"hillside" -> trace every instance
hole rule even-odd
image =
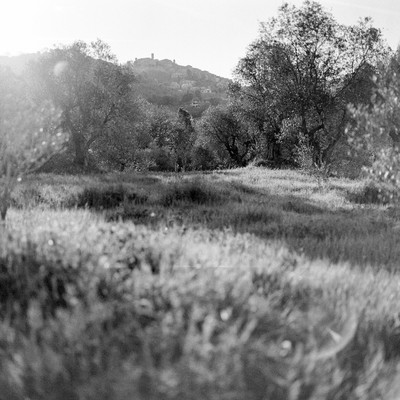
[[[128,63],[131,67],[137,76],[137,90],[141,94],[149,101],[154,104],[167,106],[177,110],[180,106],[186,109],[195,117],[201,115],[203,111],[211,105],[217,105],[226,102],[229,79],[223,78],[206,71],[195,68],[189,65],[185,66],[179,65],[172,61],[167,59],[161,60],[150,58],[142,58]],[[36,59],[40,53],[35,53],[16,56],[0,56],[0,65],[8,67],[16,73],[19,74],[24,70],[29,62]]]
[[[152,58],[142,58],[130,63],[138,78],[138,86],[139,90],[147,100],[155,104],[167,106],[174,108],[183,107],[189,111],[194,116],[198,116],[207,108],[211,105],[216,105],[223,103],[227,100],[227,90],[230,80],[218,76],[206,71],[195,68],[189,65],[185,66],[179,65],[169,59],[159,60]]]
[[[34,60],[40,56],[40,53],[30,53],[28,54],[23,54],[16,56],[0,56],[0,65],[5,67],[9,67],[12,71],[18,74],[20,74],[26,67],[29,62]]]

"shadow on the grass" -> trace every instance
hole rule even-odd
[[[321,203],[317,204],[305,197],[291,194],[275,194],[266,189],[258,188],[238,182],[220,182],[212,185],[208,183],[194,180],[171,185],[160,183],[152,186],[153,196],[149,195],[149,201],[128,203],[118,210],[109,210],[106,214],[106,219],[130,219],[137,223],[154,226],[166,224],[180,224],[191,227],[205,227],[209,229],[222,229],[229,228],[238,233],[250,233],[265,239],[280,240],[297,253],[301,253],[311,260],[326,258],[335,263],[346,262],[355,265],[374,265],[392,270],[396,268],[400,257],[400,238],[393,234],[393,222],[383,210],[368,208],[358,208],[351,211],[343,209],[331,209]]]
[[[22,208],[30,204],[58,208],[86,208],[102,213],[107,220],[131,220],[135,223],[154,227],[166,225],[183,225],[187,227],[204,227],[210,229],[224,229],[229,228],[236,233],[250,233],[262,238],[282,241],[290,248],[312,260],[326,258],[333,262],[347,262],[358,265],[377,265],[392,269],[396,268],[400,257],[400,238],[393,233],[393,220],[383,209],[358,207],[352,210],[331,209],[321,202],[316,203],[294,191],[287,194],[273,193],[271,188],[258,187],[235,180],[213,180],[198,174],[179,176],[168,174],[159,177],[143,175],[125,176],[111,176],[97,177],[94,183],[87,179],[81,187],[77,181],[74,190],[67,190],[62,178],[60,186],[56,186],[57,179],[49,180],[46,191],[41,185],[28,185],[19,189],[14,199],[14,206]],[[343,193],[354,202],[364,204],[375,203],[377,192],[362,188],[357,192]],[[234,172],[224,171],[225,174]]]

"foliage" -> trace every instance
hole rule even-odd
[[[199,123],[200,139],[202,143],[216,149],[220,156],[222,162],[228,158],[232,166],[243,166],[247,165],[254,155],[254,149],[255,143],[251,132],[245,124],[241,121],[240,116],[233,107],[217,106],[219,107],[210,107],[205,113]]]
[[[172,151],[174,156],[175,164],[175,171],[185,171],[190,165],[191,161],[190,156],[191,150],[194,144],[195,140],[195,131],[193,119],[189,112],[184,109],[180,108],[178,111],[178,117],[174,125],[173,135],[171,139]]]
[[[399,191],[400,183],[400,122],[399,118],[400,108],[399,98],[400,94],[399,74],[400,70],[400,49],[391,59],[387,66],[383,66],[379,75],[375,78],[376,87],[371,106],[361,106],[349,108],[354,120],[353,124],[348,126],[347,132],[354,156],[362,159],[369,175],[374,181],[380,184],[382,191],[381,195],[392,197]]]
[[[146,162],[143,156],[143,152],[150,147],[152,140],[151,134],[149,131],[150,117],[147,110],[150,104],[140,98],[135,98],[133,92],[125,105],[125,110],[116,118],[113,123],[109,123],[108,128],[96,141],[92,143],[89,153],[96,161],[100,165],[107,170],[113,170],[117,169],[122,172],[127,168],[135,167],[139,170]]]
[[[236,70],[236,82],[231,88],[232,96],[242,110],[245,117],[252,122],[267,144],[267,158],[278,162],[283,158],[291,157],[291,153],[284,154],[285,143],[293,147],[303,135],[312,150],[313,161],[318,167],[325,163],[330,163],[334,147],[343,140],[345,127],[349,118],[346,107],[348,103],[368,103],[372,86],[371,78],[378,61],[386,54],[380,31],[372,26],[371,20],[367,18],[354,26],[342,26],[316,2],[307,1],[299,8],[285,4],[280,8],[278,16],[261,25],[260,37],[249,48],[247,55],[240,61]]]
[[[196,137],[194,122],[191,114],[182,108],[176,113],[165,107],[149,106],[147,110],[146,119],[146,132],[149,140],[146,145],[142,146],[142,150],[146,153],[149,159],[148,169],[164,171],[175,171],[188,169],[192,167],[192,159],[191,155]]]
[[[50,99],[61,111],[62,128],[69,134],[72,149],[75,155],[75,164],[82,168],[86,167],[89,149],[100,139],[111,138],[113,144],[119,143],[121,131],[125,143],[131,131],[130,125],[135,119],[135,105],[131,86],[134,79],[133,73],[129,68],[118,65],[108,46],[100,41],[89,44],[82,42],[76,42],[71,45],[56,48],[42,55],[39,60],[31,64],[32,81],[36,88],[38,98]]]
[[[197,140],[192,151],[192,165],[194,170],[202,171],[218,169],[221,165],[218,159],[215,149],[214,150],[209,142],[205,142],[201,136],[196,139]]]

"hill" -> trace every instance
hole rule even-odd
[[[27,66],[29,62],[34,60],[38,58],[40,55],[40,53],[29,53],[27,54],[23,54],[16,56],[0,56],[0,65],[7,67],[8,67],[14,72],[18,74],[22,73],[22,72]]]
[[[138,88],[141,94],[149,101],[154,104],[168,106],[174,108],[185,107],[194,117],[198,116],[211,105],[216,105],[226,102],[227,98],[227,90],[230,80],[193,67],[189,65],[185,66],[179,65],[175,62],[167,59],[159,60],[152,58],[142,58],[129,63],[136,74],[138,79]]]
[[[150,102],[157,105],[167,106],[176,110],[180,107],[187,109],[194,117],[200,116],[205,109],[212,105],[217,105],[227,101],[227,90],[230,80],[193,67],[189,65],[185,66],[179,65],[169,59],[159,60],[152,58],[142,58],[127,63],[133,70],[137,77],[137,89],[140,94]],[[34,60],[40,56],[40,53],[34,53],[15,56],[0,56],[0,65],[8,67],[17,74],[21,73],[30,61]]]

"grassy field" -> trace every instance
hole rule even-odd
[[[321,182],[295,171],[248,168],[200,174],[122,174],[87,176],[32,175],[16,188],[6,222],[0,229],[0,399],[86,399],[175,399],[211,400],[399,399],[400,392],[400,208],[379,203],[374,188],[365,182],[335,179]]]

